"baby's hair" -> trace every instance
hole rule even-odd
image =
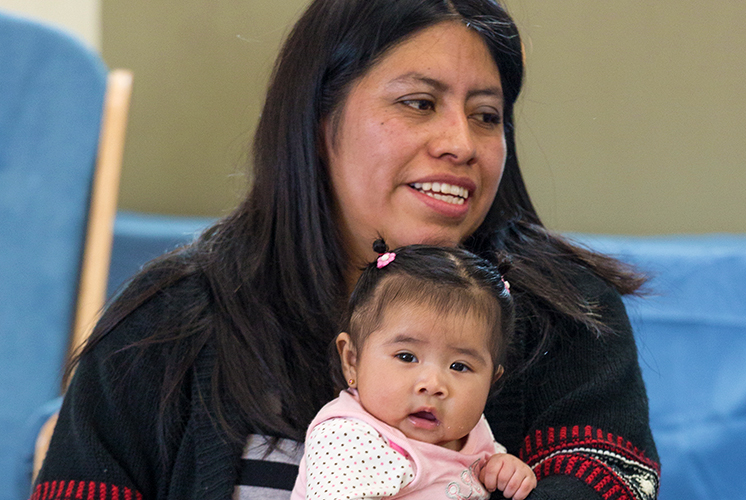
[[[412,245],[392,250],[393,260],[387,256],[382,267],[376,262],[369,264],[364,270],[350,298],[342,323],[342,330],[350,335],[352,344],[359,353],[368,336],[381,326],[385,312],[391,305],[418,304],[429,306],[441,313],[473,314],[490,326],[490,351],[494,371],[504,365],[508,347],[512,339],[514,327],[514,309],[512,297],[500,271],[504,272],[510,263],[493,264],[465,250],[458,248],[423,245]],[[377,240],[373,248],[381,254],[386,250],[382,240]]]

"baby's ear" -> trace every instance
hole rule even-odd
[[[355,380],[356,378],[357,353],[350,336],[347,332],[341,332],[336,339],[336,345],[342,367],[343,372],[347,380]]]
[[[497,382],[502,376],[504,373],[504,368],[502,365],[498,365],[497,369],[495,371],[492,382],[493,384]]]

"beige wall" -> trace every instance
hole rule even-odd
[[[703,2],[687,0],[600,2],[596,0],[561,2],[546,0],[508,0],[526,41],[528,56],[527,88],[519,109],[520,157],[531,193],[547,225],[566,230],[640,234],[686,232],[746,231],[746,55],[746,1]]]
[[[234,206],[244,191],[248,145],[259,114],[267,81],[279,44],[299,10],[306,6],[304,1],[210,0],[105,0],[103,4],[103,55],[110,66],[131,68],[135,74],[133,97],[123,170],[120,204],[122,208],[163,213],[221,215]]]
[[[102,0],[0,0],[0,8],[26,17],[30,17],[64,29],[73,34],[94,50],[100,50],[101,34],[100,9]]]
[[[746,2],[730,1],[703,3],[690,0],[619,0],[615,2],[536,0],[507,0],[525,37],[528,55],[527,88],[518,107],[519,151],[528,186],[547,225],[560,230],[640,234],[683,232],[746,231],[746,99],[743,94],[746,77]],[[135,72],[135,87],[120,202],[122,208],[169,213],[220,215],[237,202],[243,180],[236,177],[246,159],[247,145],[260,108],[263,91],[277,46],[306,0],[103,0],[103,55],[110,66],[131,67]]]

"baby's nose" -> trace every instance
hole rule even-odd
[[[428,370],[421,378],[418,382],[417,391],[420,394],[440,397],[444,397],[448,395],[448,388],[443,376],[436,370]]]

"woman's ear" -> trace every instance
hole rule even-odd
[[[504,368],[502,365],[498,365],[497,369],[495,371],[492,382],[493,384],[497,382],[502,376],[504,373]]]
[[[336,345],[344,375],[349,387],[355,388],[357,384],[356,368],[357,360],[356,350],[352,342],[350,336],[347,332],[341,332],[336,339]]]

